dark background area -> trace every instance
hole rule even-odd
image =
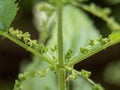
[[[22,60],[26,59],[31,60],[31,54],[17,45],[16,45],[10,41],[3,37],[0,37],[0,86],[5,86],[1,84],[3,84],[5,83],[7,87],[12,88],[13,86],[14,80],[16,79],[19,72],[19,67]],[[81,62],[74,67],[79,70],[80,70],[83,68],[91,71],[92,73],[92,74],[91,78],[95,81],[101,83],[106,89],[107,90],[120,90],[120,86],[116,85],[112,85],[108,83],[104,82],[103,78],[102,77],[102,73],[107,64],[111,63],[109,62],[120,60],[120,44],[116,44],[116,45],[110,47],[100,52],[85,60]],[[20,4],[19,5],[20,8],[15,19],[14,20],[12,26],[21,30],[25,31],[29,31],[32,36],[32,38],[36,38],[37,40],[38,36],[39,36],[37,31],[33,24],[32,7],[33,6],[35,2],[40,1],[38,0],[21,0]],[[120,1],[116,0],[116,4],[115,1],[115,0],[114,1],[114,3],[109,1],[113,1],[111,0],[91,0],[88,2],[94,2],[102,7],[110,7],[112,10],[112,14],[110,15],[114,16],[117,22],[120,22]],[[105,24],[105,22],[104,22],[98,18],[90,14],[90,17],[93,19],[96,26],[100,31],[103,36],[107,36],[110,32],[110,31]],[[1,87],[0,88],[0,90],[3,90]]]

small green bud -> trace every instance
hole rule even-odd
[[[28,78],[34,78],[37,72],[38,71],[33,70],[29,72],[28,73],[27,79]]]
[[[32,40],[28,42],[27,45],[31,47],[33,47],[37,45],[37,40]]]
[[[66,81],[71,80],[73,80],[77,78],[77,74],[71,74],[73,75],[69,75],[66,80]]]
[[[14,30],[14,28],[10,28],[9,31],[10,34],[15,37],[19,39],[22,39],[23,35],[22,37],[23,32],[17,29],[18,30]]]
[[[104,88],[99,84],[94,84],[93,88],[91,89],[94,90],[104,90]]]
[[[80,75],[84,77],[85,78],[89,78],[91,74],[92,73],[85,70],[81,70]]]
[[[102,35],[98,40],[100,43],[105,44],[110,41],[109,40],[108,38],[102,38]]]
[[[27,32],[23,33],[23,32],[17,29],[18,30],[14,30],[13,28],[10,28],[9,31],[10,34],[15,37],[21,40],[27,45],[31,47],[35,47],[37,44],[37,40],[31,40],[29,32]],[[45,48],[44,51],[45,53],[47,50],[47,48]]]
[[[26,80],[27,74],[28,73],[23,73],[25,74],[19,74],[19,76],[18,76],[21,81],[22,81]]]
[[[54,47],[51,48],[51,52],[52,50],[53,52],[57,50],[57,45],[55,43]]]
[[[23,40],[25,43],[26,44],[30,41],[31,41],[30,35],[29,32],[25,32],[23,35]]]
[[[12,90],[22,90],[22,87],[20,81],[16,80],[15,81],[14,89]]]
[[[54,56],[52,56],[53,60],[56,62],[57,62],[57,58]]]
[[[29,32],[26,32],[22,35],[26,38],[30,38],[30,36]]]
[[[95,7],[97,6],[93,3],[90,4],[90,9],[93,11],[97,11],[95,10],[99,8],[97,7]]]
[[[104,7],[103,12],[105,15],[109,15],[111,13],[111,9],[109,8],[105,8]]]
[[[67,59],[70,59],[72,55],[73,49],[69,49],[65,55],[66,60]]]
[[[74,75],[70,75],[69,78],[70,79],[72,80],[76,79],[76,76]]]
[[[54,71],[53,70],[56,68],[52,65],[50,65],[50,70]]]
[[[23,36],[23,32],[19,30],[16,30],[16,37],[21,40]]]
[[[44,49],[44,53],[47,53],[48,52],[48,48],[46,46]]]
[[[88,47],[80,48],[80,52],[83,54],[86,54],[91,48],[91,46],[90,45],[86,46]]]
[[[9,30],[9,33],[14,36],[16,35],[15,32],[14,28],[12,26]]]
[[[37,73],[38,76],[42,77],[46,76],[47,71],[48,70],[44,69]]]
[[[48,48],[42,44],[41,44],[37,46],[36,45],[36,50],[38,50],[41,54],[46,53],[48,52]]]
[[[95,45],[95,40],[91,39],[89,43],[90,46],[91,44],[91,46]]]

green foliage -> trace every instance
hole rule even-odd
[[[88,45],[85,46],[87,47],[80,47],[80,52],[76,53],[70,60],[67,64],[68,65],[76,64],[77,63],[83,60],[96,53],[97,52],[98,52],[106,48],[111,45],[111,40],[108,38],[102,38],[101,35],[98,39],[90,40]],[[91,41],[92,41],[92,45],[91,42]]]
[[[19,74],[18,78],[15,82],[14,90],[57,90],[58,87],[59,89],[60,90],[66,90],[66,85],[65,87],[66,82],[72,81],[73,85],[73,90],[79,90],[80,86],[76,86],[83,78],[86,83],[86,84],[90,89],[95,90],[105,90],[98,84],[97,84],[90,79],[91,72],[89,72],[83,69],[80,71],[78,71],[73,68],[75,64],[91,56],[100,51],[105,49],[110,46],[119,42],[120,42],[120,25],[116,22],[115,22],[113,18],[109,18],[108,16],[110,13],[110,9],[108,8],[103,9],[99,7],[94,4],[90,4],[89,7],[81,2],[85,0],[79,0],[80,4],[74,0],[65,0],[59,1],[55,0],[51,0],[52,4],[52,5],[47,4],[43,3],[39,5],[34,9],[38,12],[36,14],[40,13],[40,19],[38,19],[37,15],[35,18],[39,20],[40,24],[38,24],[37,28],[42,34],[44,33],[40,31],[45,31],[46,36],[42,38],[44,43],[49,34],[48,35],[49,30],[51,36],[46,45],[39,43],[42,41],[33,40],[31,39],[31,35],[27,32],[23,33],[22,31],[18,30],[14,30],[14,28],[10,28],[8,32],[0,35],[2,35],[25,49],[35,55],[34,59],[33,57],[34,62],[27,67],[29,68],[26,68],[25,72],[21,74]],[[17,9],[17,4],[14,4],[14,1],[10,0],[4,0],[6,1],[1,0],[0,3],[0,10],[1,8],[0,17],[0,28],[3,32],[7,31],[16,13]],[[108,25],[110,25],[111,30],[116,30],[116,32],[111,33],[108,37],[104,38],[101,36],[93,24],[93,23],[89,18],[86,13],[74,6],[78,6],[83,9],[102,19],[106,21]],[[58,78],[58,82],[57,84],[57,80]],[[14,8],[11,10],[9,9]],[[74,4],[72,5],[69,4]]]
[[[7,31],[11,24],[15,16],[18,9],[17,6],[19,4],[15,4],[15,0],[0,0],[0,30],[5,31],[3,32]]]
[[[23,33],[23,32],[17,29],[18,30],[14,30],[14,28],[10,28],[9,30],[9,34],[18,39],[22,41],[27,45],[31,47],[35,47],[37,44],[37,40],[32,40],[30,37],[30,36],[29,32],[27,32]]]

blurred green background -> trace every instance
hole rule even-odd
[[[105,90],[120,90],[120,44],[119,44],[112,46],[103,51],[102,51],[83,61],[77,64],[75,67],[77,70],[81,70],[83,68],[88,70],[92,72],[92,76],[91,77],[94,81],[102,84],[105,88]],[[14,81],[17,77],[21,63],[28,63],[31,58],[31,54],[25,50],[8,40],[3,37],[1,37],[0,42],[0,90],[12,90],[14,82]],[[39,36],[35,26],[34,27],[33,20],[33,16],[32,9],[35,4],[43,0],[21,0],[19,4],[20,9],[19,10],[15,19],[12,25],[13,26],[16,28],[18,28],[24,31],[29,31],[32,36],[33,39],[38,39]],[[113,10],[112,11],[111,15],[114,16],[115,20],[120,23],[120,0],[89,0],[89,2],[87,3],[93,2],[102,7],[109,7]],[[100,32],[103,36],[107,36],[110,32],[110,31],[105,24],[105,22],[98,18],[88,13],[90,18],[94,21],[94,25],[100,30]]]

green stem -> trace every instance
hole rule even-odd
[[[59,68],[58,71],[58,80],[59,90],[66,90],[65,75],[65,69],[63,68],[64,69]]]
[[[80,74],[81,73],[73,68],[66,66],[65,67],[67,70],[72,72],[73,71],[79,75],[83,78],[87,80],[92,86],[93,84],[94,86],[95,82],[88,78],[85,78]]]
[[[64,66],[63,53],[63,44],[62,31],[62,3],[59,3],[58,7],[57,11],[58,9],[58,34],[57,32],[58,36],[57,34],[58,38],[57,36],[58,40],[57,39],[58,46],[58,58],[60,67],[63,67]]]
[[[109,27],[113,30],[118,30],[116,31],[120,30],[120,26],[119,23],[118,23],[109,17],[108,16],[104,16],[100,14],[95,12],[95,11],[90,10],[90,6],[85,5],[77,2],[75,1],[70,3],[72,3],[72,4],[83,9],[83,10],[87,11],[92,14],[105,21],[109,24],[107,25],[111,25]]]
[[[41,54],[37,51],[30,47],[26,45],[25,44],[14,37],[8,34],[9,33],[6,33],[2,34],[3,36],[9,39],[23,48],[30,52],[34,55],[39,57],[41,59],[45,61],[54,66],[54,62],[52,61],[47,57]]]
[[[65,72],[64,65],[63,52],[63,42],[62,29],[62,14],[63,4],[61,0],[60,0],[58,4],[57,10],[58,20],[58,33],[57,31],[58,35],[57,33],[58,38],[57,36],[58,41],[57,39],[58,47],[58,78],[59,90],[65,90],[66,86],[65,81]]]
[[[104,45],[93,50],[89,52],[84,55],[81,56],[79,53],[71,58],[71,60],[66,64],[69,66],[75,65],[76,64],[81,61],[82,61],[91,56],[98,52],[99,52],[107,48],[108,47],[117,43],[120,42],[120,39],[115,39],[117,40],[111,41],[109,42]]]

